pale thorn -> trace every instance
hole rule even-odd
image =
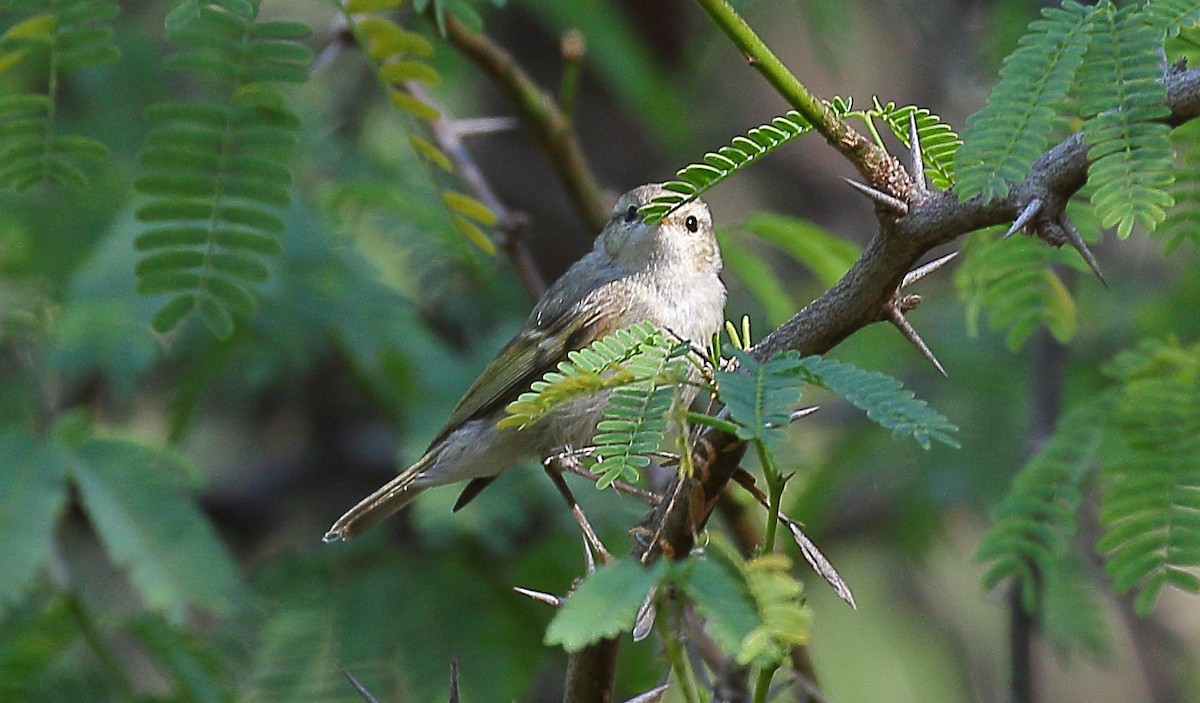
[[[916,111],[914,110],[909,113],[910,120],[909,143],[911,163],[912,176],[919,191],[924,192],[927,190],[927,183],[925,175],[917,125],[915,115]]]
[[[656,616],[656,609],[655,600],[657,593],[657,587],[652,587],[647,594],[635,617],[635,623],[631,633],[634,642],[639,642],[643,640],[651,633]]]
[[[450,667],[450,686],[448,699],[448,703],[460,703],[458,672],[458,663],[456,657],[452,657]]]
[[[858,609],[851,590],[844,579],[828,559],[803,531],[799,523],[780,512],[777,518],[786,525],[794,540],[800,548],[805,559],[820,576],[834,589],[836,594],[853,609]]]
[[[379,703],[378,699],[373,696],[370,691],[366,689],[364,685],[359,682],[347,669],[342,668],[342,672],[361,697],[368,703]]]
[[[1006,233],[1003,238],[1007,239],[1030,223],[1035,216],[1040,212],[1043,202],[1040,198],[1034,198],[1026,205]]]
[[[811,406],[809,407],[803,408],[793,411],[790,415],[789,422],[795,422],[816,412],[820,409],[820,406]]]
[[[940,269],[956,257],[959,252],[951,252],[945,255],[920,266],[907,273],[899,286],[900,290],[912,285]]]
[[[495,116],[491,117],[461,118],[454,120],[450,127],[458,137],[469,137],[479,135],[484,135],[515,130],[521,125],[517,118],[509,116]]]
[[[843,178],[843,180],[855,189],[869,198],[877,204],[899,215],[906,215],[908,211],[908,205],[903,201],[891,195],[884,193],[869,186],[848,178]]]
[[[521,587],[513,587],[514,591],[531,599],[537,602],[556,607],[562,606],[564,599],[549,593],[528,589]]]
[[[811,406],[793,411],[789,414],[788,424],[795,422],[814,413],[819,410],[820,406]],[[767,426],[773,428],[778,428],[784,426],[776,423],[768,423]]]
[[[595,557],[593,553],[592,547],[585,534],[582,538],[583,542],[585,565],[585,571],[590,574],[596,571],[596,564]]]
[[[656,703],[662,699],[663,695],[669,688],[669,683],[659,686],[632,698],[628,699],[625,703]]]
[[[1064,213],[1057,218],[1059,224],[1067,234],[1072,245],[1079,253],[1102,284],[1107,288],[1107,283],[1099,268],[1098,263],[1083,240],[1078,230]]]
[[[885,316],[901,333],[909,342],[915,346],[925,359],[932,363],[935,367],[944,377],[948,378],[947,372],[928,346],[897,306],[889,305],[885,310]]]

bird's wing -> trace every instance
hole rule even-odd
[[[620,281],[611,281],[593,291],[581,301],[567,305],[557,305],[553,303],[538,306],[517,335],[501,350],[462,397],[445,426],[431,444],[435,445],[453,430],[468,421],[487,415],[504,406],[554,367],[569,351],[586,346],[597,339],[616,330],[613,321],[622,319],[628,303],[626,295],[619,295]]]

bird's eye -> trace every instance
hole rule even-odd
[[[699,227],[698,219],[694,216],[689,215],[685,220],[685,226],[688,230],[693,233],[698,231]]]
[[[636,205],[631,205],[628,209],[625,214],[625,222],[630,223],[637,219],[638,215],[638,209]]]

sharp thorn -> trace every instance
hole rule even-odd
[[[450,686],[448,699],[449,703],[460,703],[459,683],[458,674],[458,666],[457,657],[451,658],[450,675]]]
[[[1004,239],[1009,238],[1018,231],[1026,226],[1038,213],[1041,209],[1043,202],[1040,198],[1035,198],[1027,204],[1008,230],[1004,235]]]
[[[805,408],[797,409],[790,414],[789,422],[794,422],[814,413],[820,409],[820,406],[811,406]]]
[[[379,703],[378,699],[373,696],[367,688],[362,684],[346,669],[342,667],[342,672],[361,697],[368,703]]]
[[[1107,283],[1099,268],[1097,261],[1084,241],[1078,230],[1073,224],[1067,216],[1064,214],[1059,217],[1059,223],[1066,232],[1072,245],[1079,253],[1102,284],[1107,288]]]
[[[861,193],[865,195],[878,205],[883,207],[899,215],[905,215],[908,211],[908,205],[903,201],[895,197],[848,178],[843,178],[847,183]]]
[[[923,190],[927,187],[917,124],[915,115],[916,111],[914,110],[909,113],[910,123],[909,140],[912,175],[917,187]]]
[[[583,543],[586,573],[593,573],[596,569],[596,564],[595,557],[593,553],[592,546],[585,535],[583,538]]]
[[[549,593],[528,589],[521,587],[513,587],[514,591],[535,601],[549,605],[554,607],[558,607],[562,605],[564,599]]]
[[[663,695],[669,688],[669,684],[664,684],[627,700],[626,703],[656,703],[661,700]]]
[[[898,288],[903,289],[919,281],[943,267],[957,256],[959,252],[952,252],[924,264],[906,274]]]
[[[631,635],[634,642],[639,642],[643,640],[651,633],[656,616],[656,609],[655,600],[657,593],[657,587],[650,589],[645,599],[639,609],[637,613]]]
[[[947,372],[928,346],[904,315],[896,308],[889,308],[887,312],[887,318],[901,333],[910,343],[914,345],[924,358],[930,362],[944,377],[948,378]]]

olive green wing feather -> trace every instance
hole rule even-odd
[[[553,305],[539,306],[514,338],[504,346],[462,397],[445,426],[431,444],[436,444],[451,431],[467,421],[488,415],[505,406],[563,359],[568,351],[580,348],[615,330],[613,322],[623,318],[624,296],[608,294],[599,296],[595,290],[582,301],[555,309]]]

